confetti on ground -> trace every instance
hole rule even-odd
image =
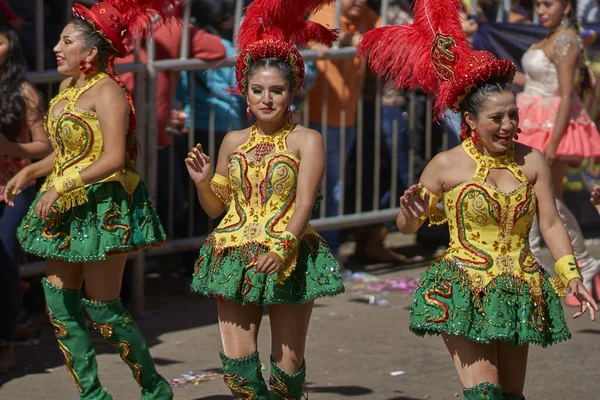
[[[372,292],[384,292],[389,291],[411,293],[418,287],[419,282],[419,278],[381,279],[373,275],[361,271],[352,273],[351,275],[346,277],[345,281],[358,284],[355,289],[363,289]]]
[[[402,278],[398,279],[389,279],[383,280],[379,282],[373,283],[367,283],[365,287],[368,291],[378,292],[387,291],[397,291],[409,293],[413,293],[418,286],[419,282],[419,278]]]
[[[404,374],[406,372],[402,371],[394,371],[389,373],[391,374],[389,375],[394,376],[399,376]]]
[[[212,369],[214,370],[209,370],[202,374],[191,371],[183,375],[179,378],[173,379],[168,383],[173,387],[183,387],[187,388],[190,384],[195,386],[203,382],[211,380],[215,378],[223,375],[222,369]]]

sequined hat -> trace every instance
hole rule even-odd
[[[333,0],[255,0],[247,7],[246,14],[237,37],[237,46],[241,51],[236,64],[236,85],[235,92],[245,94],[247,89],[247,73],[251,65],[259,59],[274,57],[282,60],[292,67],[295,80],[293,91],[299,90],[303,83],[305,73],[303,59],[295,46],[302,46],[310,42],[317,42],[331,46],[337,39],[338,30],[331,30],[317,23],[305,19],[306,15],[325,5],[333,2]]]

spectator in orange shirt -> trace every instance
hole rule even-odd
[[[179,78],[179,71],[162,71],[157,73],[156,86],[156,101],[158,160],[158,185],[160,189],[157,194],[157,207],[160,218],[164,225],[168,225],[168,207],[174,207],[174,227],[184,215],[184,203],[183,182],[184,172],[182,163],[175,161],[173,175],[169,175],[169,148],[172,138],[167,131],[169,123],[173,100]],[[224,58],[226,54],[226,50],[218,36],[210,34],[189,24],[189,57],[207,60],[214,60]],[[180,59],[180,45],[183,32],[183,26],[173,24],[169,26],[161,26],[155,31],[156,60]],[[134,92],[134,73],[124,73],[120,77],[133,94]],[[175,186],[173,204],[169,204],[169,190],[166,190],[171,179]],[[133,63],[135,58],[133,53],[124,58],[116,60],[120,64]],[[139,62],[147,62],[148,56],[145,48],[139,48]],[[183,157],[175,157],[175,160],[179,160]]]
[[[316,81],[309,95],[309,115],[310,127],[324,134],[323,127],[327,130],[326,148],[327,152],[326,187],[322,189],[326,191],[326,217],[338,215],[341,189],[340,157],[348,158],[356,137],[356,116],[358,99],[364,75],[365,63],[357,58],[334,61],[326,60],[316,62],[318,72]],[[339,47],[356,46],[361,34],[375,27],[380,22],[375,12],[366,5],[366,0],[342,0]],[[329,27],[335,27],[335,5],[328,5],[311,16],[309,19]],[[333,253],[337,255],[339,248],[338,238],[339,231],[326,231],[322,235],[327,241]],[[310,47],[323,55],[329,50],[326,46],[315,44]],[[340,140],[343,129],[345,133],[345,149],[340,149]],[[327,115],[322,115],[325,105],[324,98],[327,102]],[[323,87],[327,81],[327,90]]]

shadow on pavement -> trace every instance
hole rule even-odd
[[[351,396],[358,396],[373,393],[372,389],[360,386],[318,386],[316,387],[307,385],[308,393],[332,393],[350,397]]]

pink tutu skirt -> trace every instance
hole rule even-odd
[[[522,131],[519,135],[518,142],[528,145],[543,152],[551,137],[561,98],[557,96],[547,97],[536,96],[521,92],[516,98],[520,116],[520,127]],[[596,126],[589,116],[578,96],[573,96],[569,123],[558,147],[556,155],[562,158],[576,159],[594,157],[600,157],[600,134]]]

